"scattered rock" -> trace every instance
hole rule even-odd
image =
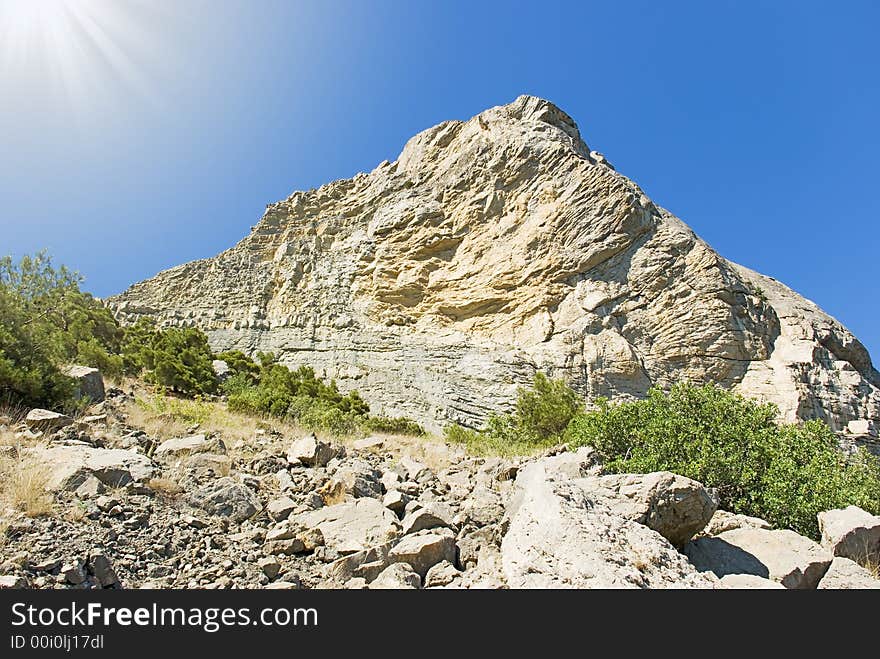
[[[266,506],[266,510],[271,519],[277,522],[287,519],[292,512],[297,509],[298,505],[296,501],[290,497],[284,496],[270,501]]]
[[[385,495],[383,499],[383,505],[390,510],[397,514],[401,514],[404,510],[407,503],[409,502],[409,498],[401,492],[397,490],[390,490]]]
[[[395,563],[384,569],[369,585],[369,589],[417,589],[421,587],[421,578],[408,563]]]
[[[402,522],[402,531],[405,536],[423,530],[441,527],[442,528],[453,528],[451,511],[439,504],[428,504],[427,506],[411,512],[405,516]]]
[[[452,562],[444,560],[430,568],[426,575],[424,583],[425,588],[448,586],[462,575],[455,567]]]
[[[406,536],[392,548],[389,554],[389,559],[393,562],[407,562],[423,580],[429,569],[442,561],[455,562],[455,543],[453,534],[449,532],[429,531]]]
[[[16,575],[0,575],[0,590],[5,589],[21,589],[28,588],[28,583],[23,577]]]
[[[75,491],[92,476],[108,487],[115,488],[134,482],[144,482],[153,476],[156,470],[154,463],[147,457],[137,452],[120,449],[105,449],[83,446],[54,446],[50,448],[35,447],[27,449],[23,452],[26,457],[43,465],[48,470],[47,488],[53,491]]]
[[[626,517],[618,515],[595,503],[578,483],[545,471],[543,458],[520,469],[516,481],[517,490],[509,509],[509,528],[502,541],[501,554],[504,578],[511,588],[651,588],[675,587],[714,588],[715,579],[699,573],[658,533]]]
[[[229,477],[224,477],[205,485],[190,493],[186,498],[189,504],[206,512],[211,515],[228,518],[233,522],[241,522],[255,515],[261,508],[259,500],[253,491]]]
[[[720,583],[723,588],[732,589],[786,589],[783,585],[778,582],[762,577],[751,574],[728,574],[720,578]]]
[[[326,545],[343,554],[355,553],[386,542],[397,537],[400,533],[400,525],[395,515],[374,498],[361,498],[353,501],[326,507],[313,511],[297,515],[294,521],[307,528],[317,528],[322,532]]]
[[[299,464],[311,467],[324,467],[336,455],[336,451],[328,444],[318,440],[316,434],[310,434],[294,442],[289,449],[286,456],[288,461],[291,465],[295,465]]]
[[[756,517],[733,513],[718,509],[714,514],[702,532],[703,535],[716,536],[726,531],[742,528],[772,529],[772,525],[764,520]]]
[[[105,589],[121,587],[118,577],[108,557],[102,553],[96,553],[89,556],[88,567],[89,572],[93,575],[98,586]]]
[[[190,436],[166,440],[157,447],[154,453],[154,457],[177,456],[183,454],[206,453],[225,453],[226,448],[221,439],[209,438],[204,434],[195,434]]]
[[[275,579],[278,575],[282,567],[281,563],[276,559],[272,557],[265,557],[258,560],[258,565],[268,579]]]

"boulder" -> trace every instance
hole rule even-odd
[[[874,574],[857,563],[847,558],[837,556],[833,560],[827,571],[818,584],[818,589],[880,589],[880,580]]]
[[[420,577],[408,563],[394,563],[383,570],[369,585],[369,589],[420,589],[422,581]]]
[[[365,550],[373,546],[383,544],[397,537],[400,533],[400,525],[395,514],[383,506],[381,502],[372,498],[361,498],[297,515],[293,521],[307,528],[317,528],[322,532],[326,545],[342,554],[349,554]]]
[[[429,569],[442,561],[455,562],[455,539],[451,531],[444,529],[434,531],[420,532],[413,535],[407,535],[394,546],[389,553],[389,561],[394,562],[407,562],[419,576],[424,579]]]
[[[576,484],[584,490],[589,498],[607,507],[611,512],[644,525],[658,532],[675,546],[680,548],[707,524],[717,509],[717,497],[698,482],[669,472],[656,472],[647,474],[620,474],[599,476],[574,480]]]
[[[512,588],[660,588],[671,587],[714,588],[715,578],[700,573],[661,535],[645,526],[595,503],[575,481],[545,472],[542,459],[520,469],[516,479],[516,491],[508,510],[509,526],[501,544],[502,569],[507,585]]]
[[[749,528],[737,528],[713,537],[704,537],[693,540],[683,549],[692,564],[702,571],[710,571],[720,577],[730,574],[748,574],[771,579],[780,583],[787,588],[806,589],[815,588],[831,563],[832,556],[813,541],[789,530],[772,530]]]
[[[720,582],[721,587],[728,589],[786,589],[783,585],[778,582],[762,577],[750,574],[729,574],[721,577]]]
[[[152,477],[156,470],[154,463],[147,457],[137,452],[120,449],[105,449],[77,445],[73,446],[54,446],[49,448],[37,447],[26,449],[23,453],[27,458],[43,465],[47,471],[47,489],[54,491],[74,491],[87,482],[91,475],[105,485],[112,488],[123,486],[133,482],[143,482]]]
[[[266,505],[266,512],[273,521],[281,521],[286,519],[298,506],[297,502],[293,499],[287,496],[283,496],[272,500]]]
[[[858,507],[852,505],[842,509],[837,509],[824,512],[818,514],[818,521],[821,534],[821,544],[834,555],[850,559],[863,566],[880,564],[880,516],[873,515]]]
[[[716,536],[726,531],[742,528],[772,529],[772,525],[764,520],[756,517],[733,513],[718,509],[714,514],[702,532],[703,535]]]
[[[327,488],[332,490],[335,482],[340,483],[343,491],[355,498],[365,497],[382,498],[382,488],[380,473],[368,463],[362,460],[349,460],[335,472],[334,476]]]
[[[261,504],[255,493],[249,488],[228,477],[223,477],[201,487],[187,495],[186,499],[189,504],[206,512],[211,515],[227,518],[234,522],[239,523],[251,517],[261,510]]]
[[[372,581],[390,564],[389,553],[393,545],[392,541],[344,556],[331,563],[327,568],[325,576],[330,583],[340,584],[346,584],[352,579],[361,578],[367,581]]]
[[[65,374],[75,380],[77,384],[77,391],[75,395],[78,398],[87,399],[92,402],[99,402],[104,400],[105,396],[105,389],[102,374],[98,369],[90,367],[78,365],[72,365],[65,369]]]
[[[28,428],[33,431],[39,431],[51,433],[73,423],[73,419],[66,415],[48,410],[36,408],[29,411],[25,418],[25,422]]]
[[[424,580],[424,588],[448,586],[461,576],[461,572],[450,561],[442,561],[429,569]]]
[[[203,434],[195,434],[189,436],[167,440],[161,443],[154,451],[154,457],[176,456],[184,454],[207,453],[225,453],[226,448],[221,439],[209,438]]]
[[[383,498],[383,505],[390,510],[398,514],[403,512],[409,500],[409,498],[398,490],[389,490]]]
[[[9,589],[23,589],[28,588],[28,582],[22,577],[15,575],[0,575],[0,590]]]
[[[295,465],[299,464],[312,467],[324,467],[337,454],[331,445],[322,441],[318,440],[317,436],[313,433],[302,438],[294,442],[287,451],[286,458],[291,465]]]
[[[408,535],[423,530],[435,528],[452,528],[454,525],[452,521],[453,516],[451,511],[448,507],[438,503],[428,503],[422,507],[407,514],[402,521],[402,530],[404,535]]]

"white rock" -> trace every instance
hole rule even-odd
[[[404,562],[409,564],[420,577],[424,578],[431,567],[443,561],[455,562],[455,547],[454,534],[444,529],[404,536],[389,552],[389,559],[393,562]]]
[[[48,410],[36,408],[29,411],[25,418],[25,422],[28,428],[33,431],[38,431],[53,432],[72,423],[73,419],[66,415]]]
[[[880,589],[880,580],[872,573],[852,560],[837,555],[833,560],[827,571],[820,581],[818,587],[820,589]]]
[[[821,535],[821,544],[834,555],[850,559],[862,565],[880,564],[880,516],[872,515],[860,508],[852,505],[842,509],[837,509],[819,513],[818,519]]]
[[[72,491],[76,490],[92,476],[108,487],[115,488],[133,482],[143,482],[152,477],[156,471],[154,463],[147,457],[137,452],[119,449],[104,449],[76,445],[78,446],[56,446],[49,448],[38,447],[26,449],[23,454],[26,458],[44,466],[48,472],[47,488],[53,491],[63,490]]]
[[[64,371],[65,375],[74,378],[77,382],[77,389],[76,396],[79,398],[85,398],[92,402],[99,402],[104,400],[105,396],[105,389],[102,374],[98,369],[90,367],[78,365],[74,365],[67,367]]]
[[[613,513],[590,500],[584,490],[573,481],[547,474],[541,460],[520,469],[516,481],[517,491],[509,511],[509,528],[502,541],[501,554],[504,578],[511,588],[652,588],[676,587],[713,588],[716,580],[699,573],[661,535],[641,524]]]
[[[336,452],[330,445],[317,439],[316,435],[312,434],[304,437],[294,442],[289,449],[286,456],[289,463],[293,465],[300,464],[313,467],[323,467],[335,456]]]
[[[203,326],[213,343],[266,351],[296,345],[295,361],[333,375],[343,390],[354,388],[384,413],[406,415],[439,433],[451,420],[480,428],[491,411],[507,409],[516,401],[517,385],[530,380],[536,368],[568,377],[584,397],[642,396],[657,382],[710,380],[779,406],[784,419],[820,415],[841,431],[853,420],[879,420],[880,387],[867,350],[838,322],[781,283],[725,260],[678,219],[652,201],[584,142],[574,120],[547,100],[525,96],[464,121],[447,121],[411,137],[395,163],[271,203],[253,233],[217,256],[172,268],[108,301],[126,323],[148,315],[164,323]]]
[[[775,581],[766,578],[748,574],[728,574],[720,578],[720,583],[723,588],[732,589],[785,589],[785,586]]]
[[[421,587],[421,578],[408,563],[395,563],[386,568],[369,584],[369,588],[374,590],[383,589],[417,589]]]
[[[295,516],[295,522],[307,528],[318,528],[323,535],[326,545],[342,554],[347,554],[362,551],[376,545],[381,545],[397,537],[400,533],[400,525],[395,514],[383,506],[378,500],[371,498],[361,498],[352,501],[322,508]]]
[[[729,574],[750,574],[774,580],[789,588],[810,589],[816,587],[832,560],[832,556],[813,541],[789,530],[770,530],[751,528],[737,528],[713,537],[696,538],[684,548],[684,552],[698,569],[714,572],[719,578]]]
[[[210,452],[211,453],[225,453],[225,446],[221,440],[217,439],[209,439],[203,434],[197,434],[184,437],[171,439],[162,442],[157,448],[154,453],[155,457],[174,456],[185,454]]]
[[[717,508],[717,497],[696,481],[668,472],[655,472],[647,474],[620,474],[591,477],[572,481],[584,490],[591,500],[600,502],[613,513],[645,525],[661,534],[675,546],[680,548],[697,533],[703,529],[712,517]]]

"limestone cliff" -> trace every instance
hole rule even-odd
[[[435,429],[453,421],[476,427],[491,412],[508,408],[519,385],[527,384],[536,370],[564,377],[585,396],[633,397],[682,379],[717,382],[779,405],[785,419],[821,417],[837,429],[871,429],[880,419],[880,378],[863,346],[845,327],[782,284],[727,261],[585,144],[573,119],[546,100],[524,96],[509,105],[489,109],[466,122],[448,121],[418,134],[407,143],[396,162],[272,203],[248,237],[218,256],[172,268],[109,301],[123,323],[151,314],[165,324],[201,326],[215,349],[270,350],[288,365],[308,364],[346,389],[357,388],[379,413],[410,416]]]

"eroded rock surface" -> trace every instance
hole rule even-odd
[[[573,119],[547,101],[525,95],[510,104],[487,110],[467,121],[446,121],[411,138],[395,162],[270,204],[248,237],[218,256],[172,268],[109,300],[118,318],[127,323],[149,315],[165,324],[202,327],[216,350],[270,351],[290,366],[309,365],[344,389],[357,388],[378,413],[414,418],[433,431],[453,421],[478,427],[489,414],[511,406],[517,386],[529,383],[536,369],[565,378],[584,396],[639,397],[652,385],[664,387],[683,379],[710,380],[778,404],[785,419],[820,417],[836,429],[871,435],[880,424],[880,378],[862,344],[838,322],[781,283],[727,261],[585,144]]]

